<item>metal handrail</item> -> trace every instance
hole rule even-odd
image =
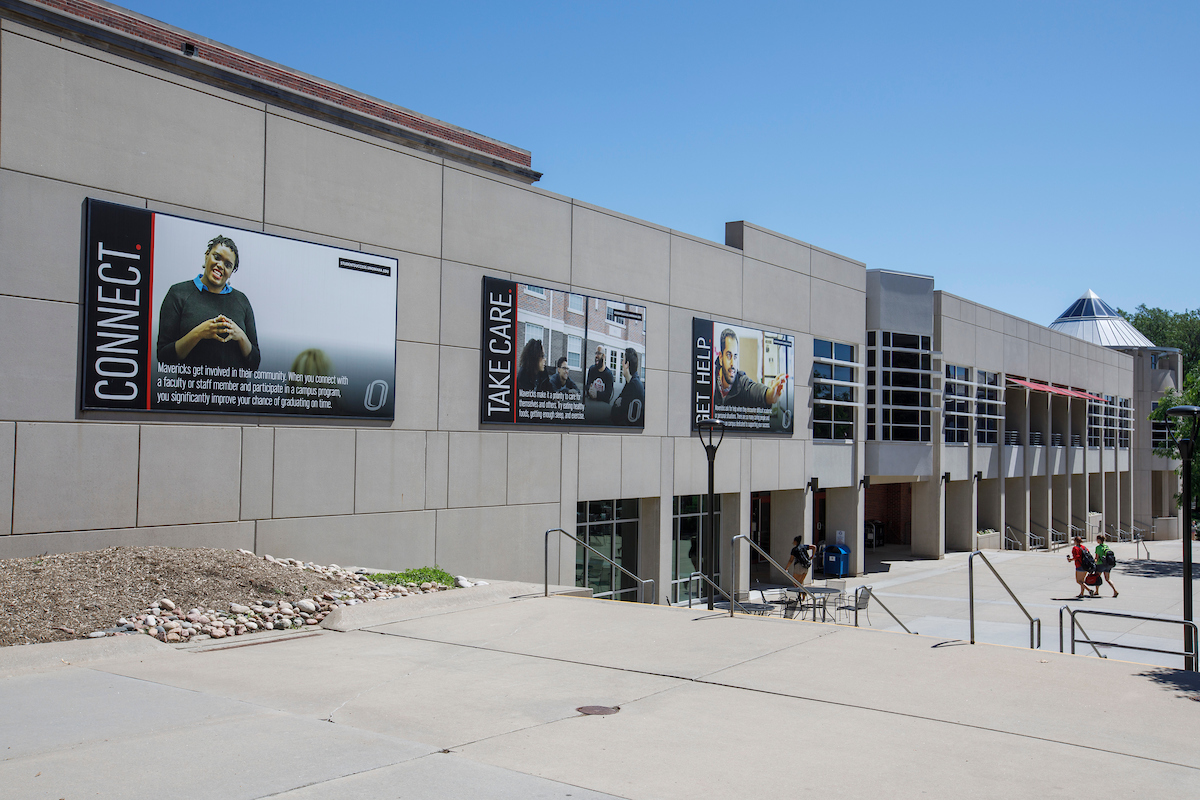
[[[854,593],[865,591],[869,596],[869,598],[873,598],[884,611],[889,614],[895,622],[903,628],[905,632],[917,636],[917,632],[909,630],[904,624],[882,601],[873,591],[872,586],[861,586],[856,589]],[[858,610],[856,601],[855,606],[855,627],[858,627]]]
[[[973,566],[973,559],[979,555],[1030,622],[1030,649],[1041,649],[1041,619],[1032,617],[981,550],[971,553],[968,559],[969,592],[970,634],[970,643],[975,644],[975,612]],[[1036,644],[1034,634],[1035,622],[1037,631]]]
[[[1140,533],[1139,533],[1134,540],[1135,548],[1135,558],[1137,558],[1139,552],[1144,551],[1146,560],[1152,560],[1148,547]]]
[[[650,604],[656,603],[655,581],[651,579],[642,579],[603,554],[574,535],[560,528],[549,529],[545,532],[544,557],[544,596],[548,596],[549,554],[549,542],[550,534],[558,532],[572,539],[577,543],[618,569],[624,574],[634,579],[638,583],[637,590],[637,602],[644,602],[646,583],[652,587]],[[620,590],[621,593],[629,590]]]
[[[733,537],[730,544],[733,551],[733,561],[736,575],[737,561],[737,552],[736,548],[732,546],[732,543],[742,540],[746,541],[751,547],[761,555],[773,566],[783,574],[805,593],[812,596],[794,576],[786,571],[784,567],[780,566],[774,559],[747,535],[740,534]]]
[[[1190,663],[1192,671],[1199,671],[1196,656],[1196,649],[1198,629],[1195,622],[1179,618],[1156,615],[1135,614],[1094,609],[1077,609],[1064,605],[1059,611],[1060,629],[1060,652],[1063,652],[1062,625],[1062,611],[1066,609],[1071,619],[1071,653],[1075,654],[1075,646],[1077,642],[1091,645],[1101,659],[1107,657],[1099,653],[1098,646],[1110,647],[1181,656],[1185,659],[1185,670]],[[1083,614],[1146,621],[1180,624],[1191,631],[1190,637],[1185,636],[1185,640],[1190,644],[1190,649],[1176,650],[1169,650],[1093,640],[1076,620],[1078,614]],[[1075,628],[1077,624],[1088,639],[1075,639]]]
[[[1027,535],[1029,542],[1029,549],[1046,549],[1046,537],[1042,535],[1029,531]]]
[[[1049,550],[1056,550],[1066,546],[1069,542],[1069,537],[1067,533],[1052,528],[1049,529],[1050,539]]]
[[[706,583],[730,601],[730,617],[732,618],[734,614],[734,607],[740,605],[730,594],[726,592],[718,585],[701,572],[697,571],[691,574],[690,580],[701,580]],[[691,598],[689,595],[689,608],[691,608]],[[743,613],[748,613],[743,606],[742,609]]]
[[[1025,549],[1021,545],[1020,537],[1016,535],[1016,533],[1011,526],[1006,525],[1006,529],[1004,533],[1004,550],[1021,550]],[[1014,545],[1012,548],[1008,546],[1010,543]]]

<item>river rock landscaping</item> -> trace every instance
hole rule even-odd
[[[122,635],[147,635],[172,643],[239,636],[266,630],[296,629],[318,625],[335,607],[468,587],[476,584],[464,578],[455,578],[435,568],[422,568],[403,573],[372,574],[363,568],[322,565],[266,555],[260,557],[249,551],[203,548],[116,547],[95,551],[0,560],[0,646]]]

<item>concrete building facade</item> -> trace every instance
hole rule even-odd
[[[715,463],[723,554],[733,534],[748,532],[784,562],[793,536],[847,541],[854,573],[864,568],[866,508],[885,491],[904,491],[912,513],[906,527],[882,535],[924,557],[977,546],[980,528],[1013,529],[1022,548],[1062,523],[1132,525],[1139,492],[1122,423],[1106,428],[1107,402],[1014,384],[1012,378],[1113,399],[1114,418],[1141,430],[1138,414],[1119,417],[1120,401],[1135,399],[1136,359],[932,289],[932,279],[874,270],[850,258],[746,222],[730,222],[720,244],[539,189],[529,152],[361,95],[103,3],[86,0],[6,0],[0,4],[0,238],[5,250],[0,315],[0,558],[128,545],[237,547],[315,561],[397,568],[436,563],[457,574],[541,581],[544,532],[558,527],[589,538],[658,586],[660,601],[685,599],[707,479],[706,457],[691,428],[692,318],[781,332],[795,339],[795,426],[792,434],[727,435]],[[399,269],[395,420],[389,424],[320,419],[80,410],[81,213],[88,198],[395,258]],[[501,427],[480,424],[480,285],[486,275],[645,307],[645,421],[641,430]],[[621,579],[577,555],[575,544],[554,534],[550,580],[612,592]],[[724,568],[723,581],[747,588],[754,560],[744,544],[736,577]],[[945,410],[949,385],[968,387],[970,410]],[[1098,408],[1100,443],[1095,449],[1069,437],[1088,438]]]

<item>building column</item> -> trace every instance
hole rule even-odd
[[[941,474],[937,473],[928,480],[922,480],[911,484],[912,492],[912,522],[911,549],[914,556],[937,559],[945,556],[945,486]]]

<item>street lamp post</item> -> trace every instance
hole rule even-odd
[[[707,610],[714,609],[713,585],[715,585],[715,572],[716,536],[714,528],[714,469],[715,457],[724,435],[724,425],[719,419],[709,418],[698,421],[699,435],[706,452],[708,463],[708,506],[701,552],[705,574],[711,583],[707,590],[708,596]],[[719,434],[714,444],[714,433]]]
[[[1176,406],[1167,411],[1168,415],[1190,419],[1192,423],[1190,429],[1185,427],[1184,432],[1188,437],[1176,439],[1183,465],[1182,497],[1183,503],[1183,618],[1188,621],[1193,621],[1192,550],[1192,461],[1195,449],[1196,427],[1196,419],[1200,412],[1200,406]],[[1197,642],[1192,641],[1193,636],[1190,627],[1184,626],[1184,650],[1195,655]],[[1195,667],[1194,658],[1185,656],[1185,669],[1192,671]]]

